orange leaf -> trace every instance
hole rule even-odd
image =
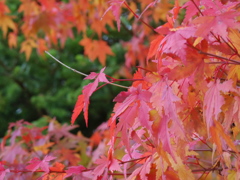
[[[38,45],[37,49],[39,54],[42,55],[43,55],[46,50],[48,50],[47,46],[46,45],[46,41],[43,39],[38,39]]]
[[[12,32],[8,34],[8,44],[10,48],[14,48],[17,47],[17,37],[16,33]]]
[[[25,41],[21,43],[21,47],[20,52],[22,53],[24,52],[26,56],[26,59],[29,60],[32,50],[32,48],[36,48],[37,46],[36,42],[32,39],[29,39],[25,40]]]
[[[63,180],[65,175],[67,174],[62,172],[64,171],[63,170],[65,166],[62,163],[56,162],[53,167],[48,168],[50,169],[50,173],[42,178],[44,179],[42,180]]]
[[[160,35],[151,42],[147,57],[147,61],[148,60],[155,55],[156,56],[157,51],[161,42],[164,37]]]
[[[210,131],[212,138],[213,142],[217,145],[217,149],[219,153],[222,153],[223,142],[222,140],[224,139],[226,143],[233,151],[237,152],[237,149],[230,137],[231,136],[229,136],[225,133],[223,128],[221,124],[218,121],[214,120],[214,126],[210,127]]]
[[[106,57],[108,55],[114,55],[114,54],[111,49],[107,44],[105,41],[101,40],[92,40],[89,38],[84,38],[78,43],[83,46],[84,46],[84,54],[88,56],[90,60],[94,61],[97,57],[98,58],[101,64],[104,65],[105,65]]]
[[[8,28],[14,30],[15,32],[16,28],[15,23],[13,21],[10,17],[11,16],[4,15],[0,15],[0,26],[3,32],[3,37],[5,38],[7,34]]]

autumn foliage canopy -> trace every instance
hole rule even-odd
[[[21,45],[20,52],[26,53],[26,60],[30,58],[32,50],[36,48],[40,55],[60,42],[63,49],[66,38],[73,38],[72,28],[76,28],[78,32],[83,34],[83,38],[79,43],[84,49],[84,53],[91,61],[98,60],[103,66],[100,72],[92,72],[84,78],[93,81],[84,87],[76,102],[71,119],[72,126],[58,124],[56,120],[49,120],[49,126],[39,128],[29,123],[22,121],[10,124],[8,132],[1,142],[0,163],[0,179],[13,179],[17,177],[21,179],[63,179],[69,177],[73,179],[95,180],[116,179],[140,180],[179,179],[183,180],[198,179],[240,179],[240,159],[239,155],[240,147],[240,78],[240,3],[236,0],[177,0],[171,3],[167,0],[157,1],[144,0],[140,1],[127,1],[121,0],[103,1],[71,0],[67,3],[53,0],[22,0],[18,11],[23,14],[23,21],[21,25],[14,23],[14,17],[8,16],[9,10],[4,1],[0,1],[0,26],[4,37],[8,39],[9,47],[13,48],[17,46],[17,37],[20,32],[24,34],[25,40]],[[124,80],[111,77],[104,73],[105,67],[109,68],[106,62],[106,56],[115,56],[102,34],[110,34],[109,29],[117,28],[120,32],[123,25],[133,31],[132,38],[129,42],[121,42],[126,49],[125,60],[125,67],[126,73],[131,67],[138,66],[132,77],[126,74],[127,81],[133,81],[130,87],[118,87],[124,89],[113,99],[115,105],[109,120],[98,128],[89,140],[80,134],[74,135],[68,132],[75,127],[74,123],[77,117],[82,113],[88,126],[88,111],[91,100],[91,95],[104,86],[117,85],[118,81]],[[132,23],[130,27],[121,22],[121,16],[125,15]],[[97,38],[88,37],[86,31],[89,27],[96,33]]]

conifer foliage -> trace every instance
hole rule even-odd
[[[121,13],[125,8],[130,11],[129,17],[134,16],[136,20],[132,26],[136,34],[130,42],[125,42],[129,48],[126,54],[126,65],[134,65],[138,59],[140,65],[133,76],[133,84],[114,98],[115,105],[111,116],[107,124],[101,125],[90,140],[82,138],[88,148],[80,150],[80,158],[89,160],[83,164],[75,158],[68,157],[75,155],[76,143],[80,143],[79,138],[68,133],[69,127],[54,128],[52,124],[48,126],[48,140],[41,139],[43,129],[34,131],[34,128],[24,131],[24,122],[15,123],[15,131],[10,132],[13,124],[4,140],[9,140],[10,145],[2,144],[0,171],[0,179],[11,176],[15,173],[22,177],[40,177],[44,179],[60,179],[68,177],[75,179],[92,179],[96,180],[115,179],[157,179],[179,179],[183,180],[198,179],[240,179],[239,143],[240,121],[240,32],[240,3],[236,0],[190,0],[185,3],[176,0],[171,10],[166,13],[166,23],[155,28],[150,26],[151,21],[157,21],[162,18],[162,9],[158,8],[158,1],[143,1],[139,4],[126,1],[118,1],[114,0],[105,5],[109,8],[98,10],[103,12],[103,22],[111,22],[108,18],[112,13],[119,30],[121,25]],[[79,114],[83,111],[86,123],[88,124],[88,109],[91,94],[97,92],[99,82],[108,84],[117,82],[118,80],[105,75],[104,68],[99,73],[93,72],[85,78],[94,80],[93,82],[85,86],[75,105],[71,121],[73,125]],[[99,52],[87,50],[90,46],[93,50],[97,46],[92,40],[85,38],[79,44],[86,46],[86,55],[98,58],[104,65],[103,56],[90,54]],[[53,8],[52,1],[41,1],[47,16],[49,8],[54,15],[49,21],[59,17],[58,10]],[[81,8],[86,12],[90,5],[86,1],[82,1]],[[145,54],[146,43],[144,44],[146,38],[150,41],[147,53]],[[69,146],[65,154],[58,146]],[[104,26],[99,26],[101,32],[96,29],[99,35],[105,31]],[[137,4],[142,11],[141,15],[136,13]],[[160,2],[169,8],[172,5],[162,1]],[[46,27],[45,31],[51,35],[51,31]],[[83,30],[85,26],[78,26],[79,30]],[[79,21],[86,21],[79,15]],[[39,26],[32,26],[31,32]],[[101,1],[92,1],[96,3],[105,3]],[[183,20],[180,16],[185,11]],[[6,28],[2,28],[6,35]],[[29,132],[32,136],[25,136]],[[90,9],[89,16],[93,13]],[[37,148],[34,152],[31,148]],[[91,28],[95,29],[94,23]],[[7,27],[14,29],[11,25]],[[143,61],[147,62],[145,67]],[[24,149],[25,145],[29,149]],[[110,50],[107,54],[111,55]],[[67,162],[71,160],[75,162]]]

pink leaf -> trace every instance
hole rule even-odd
[[[96,160],[95,164],[99,164],[98,165],[94,170],[93,172],[95,176],[94,175],[94,179],[96,179],[100,176],[105,172],[107,171],[105,170],[110,170],[111,172],[115,171],[119,171],[122,172],[121,167],[120,169],[119,162],[117,160],[112,158],[112,156],[109,157],[111,158],[104,157],[106,156],[101,156],[101,158]]]
[[[181,28],[175,31],[170,32],[161,42],[159,46],[159,51],[161,55],[166,54],[173,54],[179,57],[182,61],[186,61],[186,48],[188,48],[187,43],[187,39],[188,39],[195,36],[195,31],[196,31],[194,27],[184,27],[186,28]],[[179,48],[180,47],[182,48]]]
[[[231,91],[229,90],[235,91],[232,87],[232,80],[226,81],[222,83],[221,84],[219,79],[215,82],[210,82],[208,85],[209,88],[205,95],[204,100],[204,106],[203,111],[205,118],[208,132],[209,134],[209,128],[213,125],[214,119],[217,120],[218,118],[219,113],[221,112],[221,108],[222,106],[225,102],[224,98],[221,94],[221,92],[226,92]]]
[[[26,169],[33,171],[35,171],[40,168],[42,170],[46,172],[47,174],[49,171],[49,166],[48,162],[54,159],[56,159],[56,157],[54,157],[46,155],[43,160],[41,160],[38,158],[34,158],[30,161],[28,162],[30,163],[27,167],[26,165]]]
[[[0,166],[0,180],[4,180],[5,175],[8,171],[9,172],[11,171],[9,169],[5,169],[3,165],[1,163]]]
[[[69,170],[66,170],[67,175],[63,178],[66,178],[72,176],[80,175],[81,176],[82,175],[82,171],[86,169],[84,166],[80,165],[78,166],[72,166],[67,169]]]
[[[120,22],[121,8],[122,4],[126,1],[124,0],[123,1],[117,0],[114,0],[110,1],[110,6],[105,12],[103,15],[103,16],[110,10],[111,10],[117,22],[118,31],[120,31]]]

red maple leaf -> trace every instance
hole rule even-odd
[[[31,163],[25,167],[27,169],[33,171],[35,171],[40,168],[42,170],[46,172],[47,174],[49,171],[49,163],[48,165],[49,161],[50,161],[54,159],[56,159],[56,157],[51,157],[53,156],[46,155],[43,160],[39,160],[41,159],[34,157],[36,158],[34,158],[30,161],[27,163]]]
[[[73,112],[71,119],[71,124],[73,124],[78,116],[81,112],[83,109],[84,113],[84,116],[86,124],[87,127],[88,125],[88,111],[89,101],[90,97],[94,91],[95,91],[97,87],[99,82],[102,82],[109,83],[109,82],[106,77],[104,73],[103,72],[105,69],[105,67],[101,69],[100,73],[97,73],[93,72],[85,78],[83,79],[95,79],[94,82],[87,85],[83,88],[83,94],[79,96],[75,106]]]
[[[63,178],[66,178],[72,176],[75,178],[77,177],[81,178],[82,174],[82,171],[86,169],[84,166],[80,165],[78,166],[72,166],[67,169],[69,170],[66,170],[67,175]]]

